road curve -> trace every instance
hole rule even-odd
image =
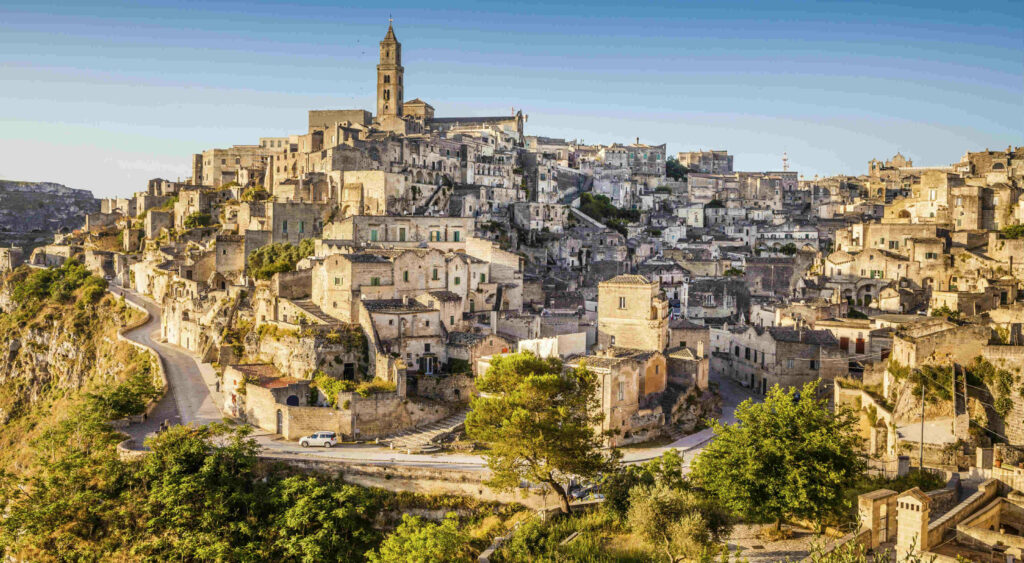
[[[173,424],[205,424],[224,419],[218,405],[223,404],[222,396],[215,388],[216,376],[210,366],[200,364],[189,351],[154,339],[154,334],[159,334],[161,323],[161,307],[151,300],[131,290],[111,285],[111,292],[125,298],[131,305],[148,312],[151,318],[143,325],[125,333],[127,339],[153,349],[163,362],[169,388],[147,421],[129,426],[126,431],[139,444],[165,420]],[[482,456],[474,454],[410,454],[371,444],[344,444],[331,448],[303,448],[296,443],[255,427],[253,435],[263,449],[262,456],[276,458],[289,458],[380,465],[416,467],[445,467],[453,469],[482,470],[487,466]],[[652,459],[673,448],[681,450],[688,464],[712,437],[710,430],[705,430],[660,447],[623,449],[622,462],[636,463]],[[721,383],[720,389],[723,393],[723,420],[731,423],[734,406],[749,395],[730,381]]]

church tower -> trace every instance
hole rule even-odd
[[[380,44],[380,62],[377,67],[377,108],[376,113],[378,120],[387,116],[399,117],[403,116],[403,76],[404,70],[401,64],[401,45],[397,40],[390,22],[384,39]]]

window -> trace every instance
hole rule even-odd
[[[937,199],[937,192],[935,189],[931,189],[929,193],[929,198],[932,202],[933,201]]]
[[[304,233],[304,221],[299,221],[299,234]]]
[[[889,240],[889,249],[898,249],[899,245],[898,241],[891,240],[890,242]]]
[[[486,274],[482,274],[484,273],[480,274],[480,283],[486,283]]]
[[[372,276],[370,285],[373,286],[379,286],[380,284],[380,278],[378,277],[373,277]]]
[[[341,284],[341,278],[339,277],[335,277],[334,280],[334,285],[336,285],[336,286]]]
[[[389,326],[393,326],[394,324],[394,319],[389,319],[388,322]]]
[[[458,231],[454,231],[453,237],[453,241],[455,242],[459,242],[460,240],[460,232]]]
[[[734,349],[734,356],[739,357],[740,354],[739,349],[740,351],[739,346],[735,346]]]
[[[624,399],[624,384],[623,382],[619,382],[618,387],[618,394],[617,392],[618,401],[623,401]]]
[[[370,240],[374,242],[378,240],[378,230],[376,229],[371,229],[370,234]]]
[[[810,369],[812,370],[816,370],[817,368],[817,360],[810,360]]]
[[[625,309],[626,307],[626,298],[624,297],[620,297],[619,300],[619,309]]]
[[[794,363],[793,359],[787,359],[787,369],[793,369]]]
[[[425,343],[424,346],[424,351],[425,353],[429,353],[431,350],[430,345],[429,343]]]
[[[749,347],[745,347],[744,354],[744,359],[746,360],[750,360],[751,356]]]
[[[439,279],[438,269],[437,268],[433,268],[432,273],[432,280],[436,280],[435,281]]]
[[[450,320],[449,324],[452,325],[454,325],[454,316],[450,316]]]
[[[288,231],[288,222],[286,221],[282,221],[282,233],[286,234]]]
[[[222,165],[226,165],[226,159],[221,159],[221,163]]]
[[[926,252],[925,254],[925,258],[928,259],[937,259],[938,255],[937,253],[933,252]]]
[[[400,227],[399,230],[399,241],[402,242],[406,241],[406,228],[404,227]]]
[[[454,279],[454,285],[458,286],[459,284],[460,286],[461,279],[459,276],[455,276]]]
[[[403,281],[405,282],[409,282],[409,273],[408,271],[404,271],[403,274]]]

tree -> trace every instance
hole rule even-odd
[[[951,310],[947,305],[942,305],[941,307],[935,308],[931,311],[930,317],[942,317],[952,322],[956,322],[960,321],[960,312]]]
[[[686,166],[681,164],[675,157],[670,156],[666,160],[666,176],[675,180],[685,180],[690,171]]]
[[[259,544],[262,527],[261,519],[267,510],[268,497],[265,485],[257,480],[258,444],[247,435],[252,431],[247,427],[232,428],[222,423],[213,423],[202,427],[176,426],[145,442],[152,451],[146,457],[140,472],[149,489],[143,508],[146,518],[147,535],[136,549],[155,559],[198,560],[220,560],[259,559],[262,551]]]
[[[692,476],[697,483],[718,497],[729,509],[750,520],[764,522],[773,521],[777,530],[786,516],[805,517],[819,522],[826,516],[849,507],[843,493],[864,471],[865,465],[858,452],[861,440],[855,431],[857,418],[851,410],[843,409],[834,414],[828,410],[827,402],[816,398],[818,381],[807,383],[800,391],[773,386],[763,403],[755,403],[748,399],[736,408],[737,425],[714,424],[714,438],[695,460]]]
[[[449,513],[441,523],[437,524],[424,522],[420,517],[403,514],[401,523],[381,544],[378,551],[366,552],[366,558],[371,563],[445,563],[453,561],[467,561],[472,560],[468,551],[470,537],[466,533],[462,532],[454,513]]]
[[[315,248],[313,239],[303,239],[296,246],[289,243],[275,243],[261,247],[252,253],[248,259],[248,274],[258,280],[269,280],[277,273],[293,271],[300,260],[313,254]]]
[[[1009,239],[1015,239],[1024,238],[1024,224],[1017,224],[1004,227],[1001,231],[1003,237]]]
[[[604,506],[620,517],[625,517],[630,505],[630,493],[636,486],[663,484],[673,488],[684,488],[686,480],[683,474],[684,457],[674,448],[663,453],[662,456],[641,464],[626,465],[621,467],[616,471],[605,475],[601,483],[601,491],[605,496]]]
[[[271,491],[274,518],[270,527],[276,537],[273,542],[274,554],[267,559],[301,561],[358,561],[363,554],[377,542],[379,535],[374,528],[368,491],[352,485],[300,476],[292,476],[274,484]]]
[[[720,540],[727,535],[731,529],[730,517],[726,511],[715,502],[688,488],[675,488],[665,484],[653,485],[641,485],[633,488],[630,493],[630,506],[627,516],[628,528],[636,533],[654,548],[664,551],[671,563],[685,558],[692,560],[706,560]]]
[[[797,246],[793,243],[787,243],[780,248],[779,252],[787,256],[791,256],[795,255],[797,251]]]
[[[210,214],[201,212],[195,212],[186,217],[183,223],[183,227],[190,229],[208,226],[212,224],[212,218]]]
[[[487,372],[477,379],[477,388],[484,394],[473,399],[465,424],[467,433],[471,438],[488,444],[490,449],[484,456],[494,476],[487,483],[500,490],[515,490],[523,480],[547,485],[560,499],[562,512],[570,512],[567,484],[570,477],[593,478],[613,467],[615,460],[601,452],[602,438],[595,429],[604,420],[600,408],[597,377],[583,366],[573,370],[563,370],[562,362],[556,358],[541,359],[527,352],[496,357]]]

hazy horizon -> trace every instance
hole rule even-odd
[[[900,7],[866,2],[804,4],[787,2],[635,4],[589,3],[582,8],[566,4],[449,3],[438,9],[403,1],[390,8],[403,53],[407,99],[421,98],[435,106],[438,116],[505,114],[514,107],[529,115],[525,133],[602,143],[625,142],[667,143],[670,156],[681,150],[724,149],[735,155],[736,170],[777,170],[786,151],[792,168],[805,176],[866,173],[870,158],[884,159],[899,151],[919,165],[949,165],[967,152],[1024,144],[1024,10],[1019,3],[910,3]],[[186,178],[192,154],[209,148],[256,143],[259,137],[305,133],[307,109],[373,108],[377,46],[387,28],[389,8],[370,9],[319,2],[250,5],[237,2],[31,3],[16,1],[0,9],[0,179],[52,182],[92,191],[100,197],[129,195],[153,177]]]

